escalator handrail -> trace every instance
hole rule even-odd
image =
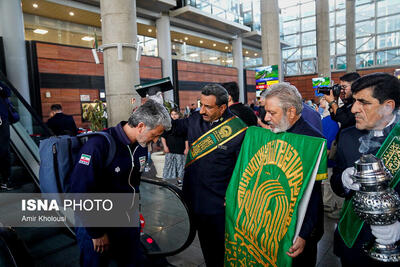
[[[194,218],[192,213],[185,201],[183,197],[183,193],[181,189],[180,189],[176,186],[167,182],[149,178],[143,177],[142,176],[141,181],[142,182],[164,187],[170,190],[181,202],[185,208],[187,212],[189,219],[189,233],[188,237],[183,245],[179,248],[175,250],[168,252],[152,252],[147,254],[147,256],[154,257],[161,257],[172,256],[177,254],[181,252],[191,245],[196,235],[196,230],[194,226]]]
[[[36,112],[31,106],[18,91],[13,85],[7,78],[1,70],[0,71],[0,80],[6,83],[7,87],[8,86],[12,92],[30,113],[32,117],[44,131],[46,137],[50,137],[52,134],[48,127],[47,126],[37,114]]]

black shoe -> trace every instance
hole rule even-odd
[[[0,186],[1,188],[8,191],[16,189],[17,187],[14,183],[10,182],[4,184],[3,182]]]

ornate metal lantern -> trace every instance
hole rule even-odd
[[[370,154],[362,156],[359,160],[355,162],[355,172],[352,177],[354,181],[360,184],[360,190],[356,192],[353,198],[354,210],[357,215],[368,224],[373,225],[389,225],[395,223],[400,217],[400,197],[389,185],[392,178],[391,175],[385,172],[385,167],[380,159]],[[376,242],[372,244],[367,244],[364,249],[370,257],[376,260],[386,262],[400,262],[400,247],[395,244],[384,245]]]

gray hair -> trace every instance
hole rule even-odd
[[[280,106],[285,113],[289,108],[293,106],[296,110],[296,114],[299,115],[302,111],[303,107],[302,102],[302,97],[297,88],[289,83],[285,82],[281,82],[283,83],[274,84],[269,87],[260,95],[266,99],[272,97],[277,97],[280,101]]]
[[[136,127],[141,121],[151,130],[155,128],[160,125],[166,130],[169,130],[171,127],[171,119],[168,112],[165,107],[158,103],[152,100],[147,100],[146,102],[134,111],[131,115],[128,120],[128,125],[132,127]]]
[[[219,84],[206,84],[202,89],[201,95],[202,94],[207,96],[212,95],[214,95],[216,98],[216,105],[220,106],[224,104],[228,105],[228,93],[226,89],[222,86]]]

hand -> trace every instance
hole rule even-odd
[[[103,252],[108,250],[109,246],[109,240],[107,234],[105,234],[101,237],[96,239],[92,239],[93,244],[94,248],[95,251],[99,253],[103,253]]]
[[[166,146],[164,146],[164,153],[170,153],[169,148]]]
[[[330,90],[330,94],[329,95],[325,95],[324,97],[325,99],[328,103],[328,104],[333,101],[335,100],[335,98],[333,94],[333,92],[334,91]]]
[[[354,167],[349,167],[343,171],[341,179],[342,179],[343,186],[348,189],[358,191],[360,188],[360,184],[353,181],[353,180],[351,177],[352,173],[353,175],[355,171]]]
[[[299,236],[298,236],[295,241],[293,245],[286,254],[290,257],[293,258],[297,257],[299,255],[303,252],[306,242],[306,240],[305,240]]]
[[[379,226],[371,225],[372,234],[376,237],[376,242],[385,245],[393,244],[399,240],[400,238],[400,222],[398,221],[394,223],[395,224]]]
[[[187,147],[184,151],[184,155],[187,155],[189,151],[189,149]]]

